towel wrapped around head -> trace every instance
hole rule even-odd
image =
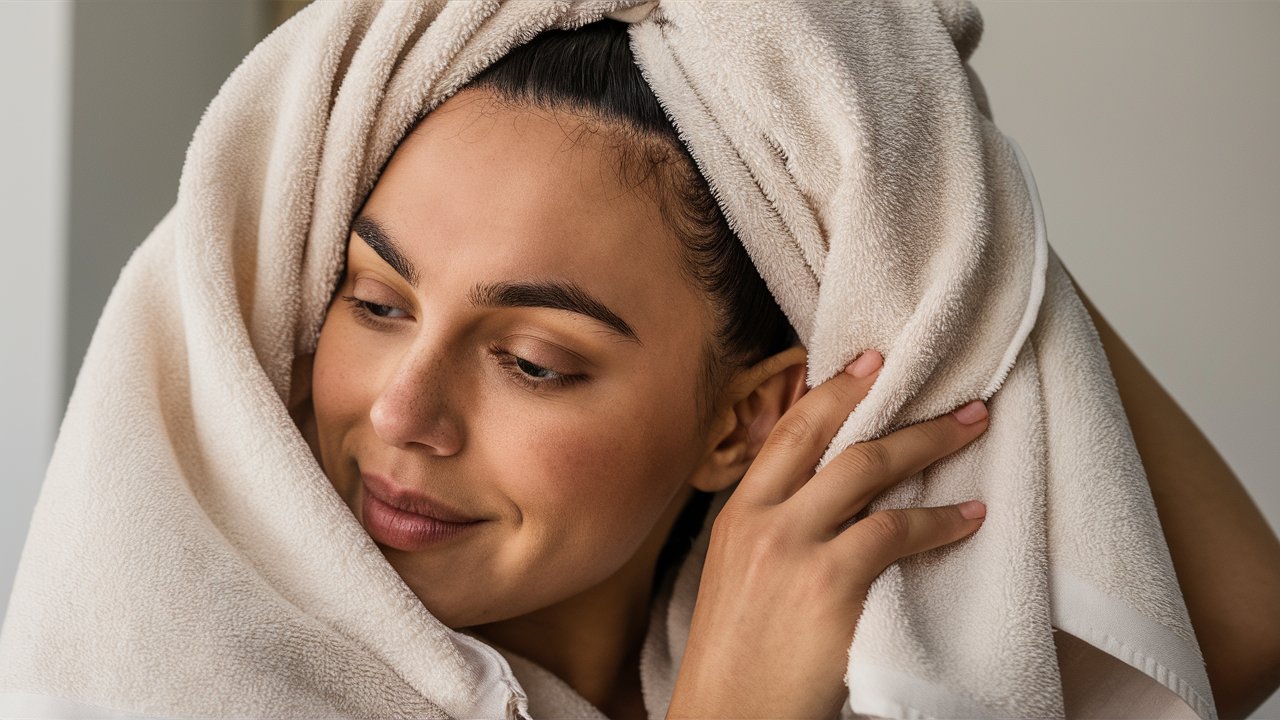
[[[1126,418],[1095,330],[1048,239],[1027,158],[993,123],[981,85],[967,62],[981,35],[981,17],[969,2],[687,2],[648,0],[450,1],[312,3],[271,34],[235,70],[204,113],[187,154],[176,203],[131,257],[106,305],[75,387],[41,491],[0,639],[0,711],[27,716],[174,716],[529,717],[529,694],[502,653],[434,618],[398,576],[329,484],[287,409],[295,358],[312,352],[341,267],[353,214],[411,124],[504,54],[544,29],[573,28],[607,17],[628,22],[636,60],[760,273],[809,352],[807,383],[815,387],[871,347],[886,357],[881,377],[834,437],[820,465],[847,446],[950,411],[976,396],[989,401],[990,427],[980,439],[884,493],[863,511],[983,499],[989,512],[980,531],[964,541],[892,564],[872,586],[848,656],[849,713],[895,717],[1054,717],[1066,712],[1053,632],[1064,631],[1136,670],[1133,682],[1168,689],[1167,714],[1216,717],[1205,671]],[[649,713],[663,716],[683,650],[708,538],[708,521],[655,613],[642,670]]]

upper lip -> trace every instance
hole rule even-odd
[[[362,479],[367,491],[383,503],[404,511],[429,517],[446,522],[461,523],[475,522],[483,519],[469,516],[446,505],[440,501],[416,490],[400,486],[390,479],[368,472],[362,472]]]

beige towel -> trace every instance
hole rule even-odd
[[[973,538],[892,565],[873,586],[849,654],[850,711],[891,717],[1062,716],[1065,708],[1052,628],[1061,628],[1141,672],[1142,683],[1168,689],[1188,716],[1215,717],[1208,683],[1132,438],[1095,330],[1051,251],[1026,158],[993,124],[976,77],[965,63],[981,36],[981,17],[968,2],[706,2],[424,0],[420,2],[315,2],[272,33],[236,69],[208,108],[188,150],[176,203],[130,259],[109,298],[76,384],[38,502],[0,638],[0,713],[28,716],[528,717],[528,698],[510,663],[492,648],[435,620],[390,567],[322,473],[286,410],[294,356],[311,352],[341,264],[351,216],[410,123],[512,47],[545,28],[578,26],[609,13],[630,23],[637,61],[707,177],[732,224],[810,352],[809,383],[819,384],[867,347],[887,358],[877,384],[834,439],[824,461],[849,444],[949,411],[974,396],[989,398],[990,428],[979,440],[884,495],[868,509],[984,499],[989,515]],[[697,544],[677,576],[646,657],[646,701],[654,717],[663,714],[683,647],[705,546]]]

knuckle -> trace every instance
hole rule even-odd
[[[869,441],[853,445],[848,451],[847,462],[848,470],[857,475],[872,478],[878,478],[888,473],[891,466],[891,458],[888,450],[883,443],[876,441]]]
[[[813,591],[823,597],[829,597],[838,593],[847,593],[851,587],[856,587],[857,583],[852,579],[849,567],[826,553],[817,553],[811,560],[808,566],[808,580]]]
[[[910,521],[908,513],[900,509],[889,509],[875,512],[858,524],[861,530],[876,547],[887,550],[896,551],[907,543],[910,533]]]
[[[809,415],[797,412],[785,414],[775,425],[766,442],[770,446],[780,449],[789,450],[797,449],[806,447],[813,443],[817,433],[817,424]]]
[[[798,565],[792,539],[775,528],[757,526],[757,530],[749,535],[740,535],[719,547],[716,556],[729,567],[736,568],[735,573],[739,580],[749,585],[773,582],[780,572],[789,573]]]
[[[729,500],[723,507],[712,522],[711,535],[712,539],[718,538],[730,539],[748,533],[747,528],[750,522],[749,514],[737,504]]]
[[[751,566],[762,568],[774,567],[785,562],[790,546],[789,539],[775,528],[767,528],[753,536],[747,548]]]
[[[778,568],[793,567],[796,558],[797,538],[793,528],[767,513],[761,514],[753,512],[745,513],[731,508],[727,503],[713,522],[710,541],[718,553],[734,558],[733,563],[745,569],[750,576],[767,576]]]

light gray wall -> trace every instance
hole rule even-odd
[[[998,2],[977,0],[984,19],[984,36],[971,61],[988,93],[996,124],[1021,145],[1034,172],[1045,211],[1049,241],[1098,309],[1219,450],[1276,530],[1280,525],[1280,485],[1275,460],[1280,402],[1280,115],[1280,2]],[[1280,694],[1276,694],[1253,717],[1280,718]]]
[[[1021,144],[1035,173],[1045,210],[1050,241],[1098,308],[1219,449],[1276,526],[1280,529],[1280,492],[1273,452],[1280,386],[1280,180],[1280,3],[1194,3],[992,2],[978,2],[987,25],[972,62],[988,91],[996,123]]]
[[[6,111],[0,113],[0,214],[6,221],[2,244],[6,265],[6,300],[0,304],[0,323],[6,338],[0,345],[0,396],[4,400],[0,418],[0,454],[7,468],[0,491],[0,617],[7,605],[11,583],[61,415],[63,342],[65,319],[65,277],[69,107],[70,103],[71,7],[67,2],[0,3],[0,94]]]

